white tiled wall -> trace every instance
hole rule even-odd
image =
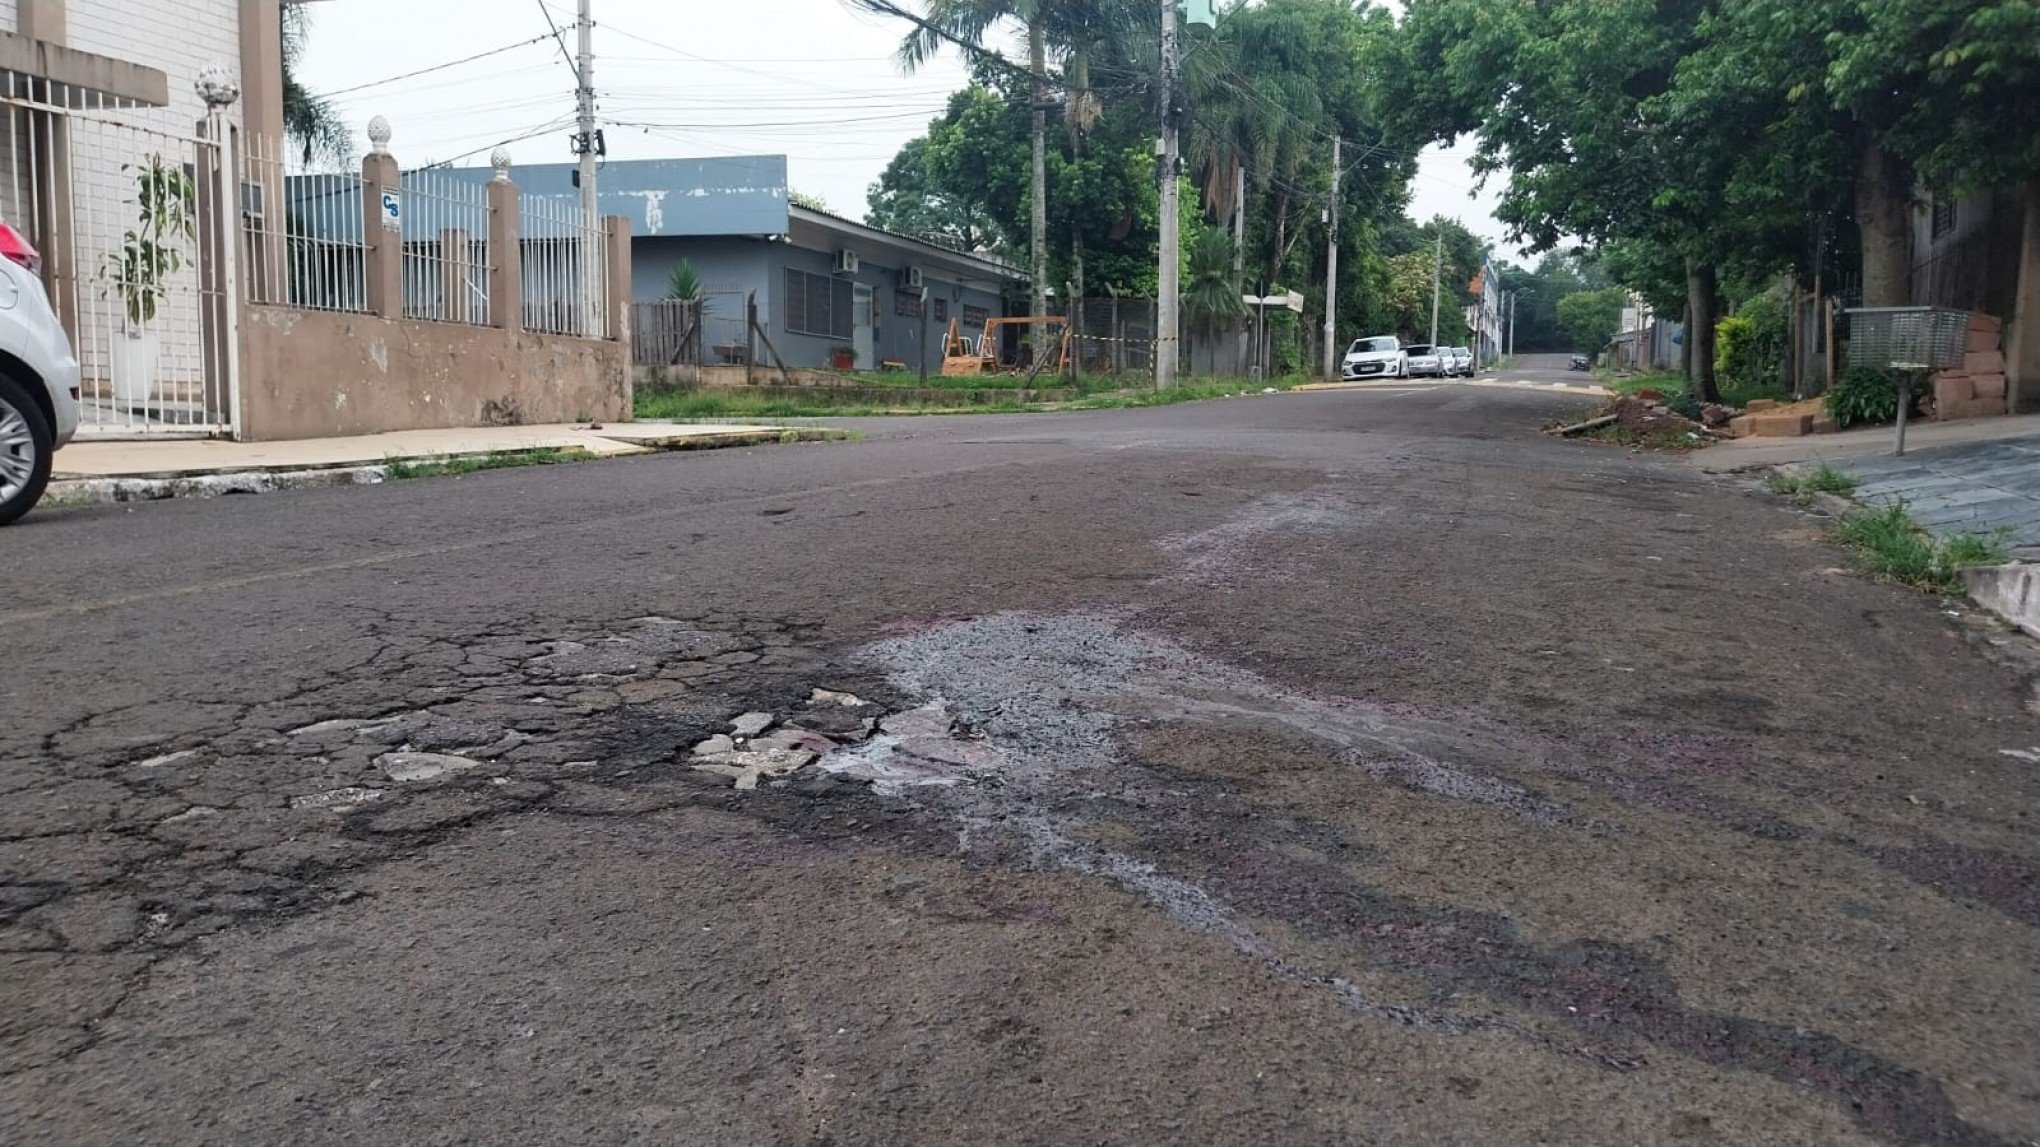
[[[18,29],[17,12],[17,0],[0,0],[0,31],[13,32]]]
[[[240,72],[240,42],[238,0],[70,0],[67,17],[68,47],[113,57],[166,72],[171,103],[165,109],[139,109],[123,117],[162,130],[190,134],[206,110],[192,88],[199,70],[208,63],[221,63],[238,79]]]

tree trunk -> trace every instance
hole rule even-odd
[[[1084,315],[1084,300],[1086,288],[1084,277],[1084,254],[1080,233],[1073,228],[1071,241],[1072,255],[1072,282],[1071,297],[1067,302],[1065,312],[1070,321],[1071,341],[1071,359],[1069,365],[1069,376],[1073,382],[1081,371],[1085,330]]]
[[[1714,361],[1717,281],[1715,268],[1688,257],[1687,261],[1688,315],[1685,344],[1689,375],[1697,395],[1702,402],[1717,403],[1721,400],[1716,383]]]
[[[1865,149],[1855,183],[1855,211],[1861,236],[1863,305],[1867,307],[1905,306],[1911,301],[1910,188],[1909,173],[1904,162],[1873,143]]]
[[[1682,313],[1680,347],[1680,373],[1690,381],[1693,376],[1693,357],[1692,350],[1694,343],[1691,306],[1689,302]]]
[[[1278,278],[1279,266],[1286,252],[1285,244],[1287,215],[1290,202],[1289,193],[1285,190],[1278,197],[1275,224],[1275,243],[1265,263],[1265,277],[1272,282]]]
[[[1032,150],[1030,243],[1031,249],[1031,307],[1033,315],[1045,315],[1047,311],[1047,215],[1045,146],[1046,124],[1046,73],[1044,28],[1037,19],[1028,26],[1032,105],[1031,122],[1031,146]],[[1034,328],[1033,346],[1037,363],[1047,352],[1046,331],[1038,326]]]

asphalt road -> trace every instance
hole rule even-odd
[[[860,441],[659,457],[257,497],[43,512],[0,534],[0,983],[0,1137],[13,1144],[530,1143],[2023,1143],[2040,1134],[2040,858],[2031,662],[2008,636],[1932,599],[1844,575],[1813,520],[1742,482],[1537,431],[1583,402],[1532,388],[1414,387],[1237,398],[1158,410],[873,422]],[[802,727],[696,758],[694,747],[753,711]]]

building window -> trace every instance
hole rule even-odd
[[[962,325],[968,329],[981,329],[989,319],[990,313],[988,308],[969,305],[963,305],[962,310]]]
[[[937,322],[947,322],[949,317],[949,299],[937,297],[933,301],[933,319]]]
[[[814,274],[789,267],[785,269],[783,306],[786,329],[790,332],[840,340],[850,340],[853,334],[853,287],[848,280],[826,275]]]
[[[921,317],[924,307],[919,291],[897,290],[895,294],[895,312],[898,317],[916,318]]]
[[[1957,204],[1953,201],[1945,201],[1937,196],[1932,200],[1931,215],[1931,237],[1938,239],[1953,231],[1957,223]]]

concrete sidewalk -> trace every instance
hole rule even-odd
[[[545,448],[571,449],[598,457],[775,441],[789,432],[805,438],[842,436],[836,432],[810,427],[791,428],[776,425],[632,422],[603,424],[563,424],[406,431],[371,435],[265,442],[238,442],[210,439],[177,439],[74,442],[56,454],[56,481],[95,478],[189,477],[208,474],[313,470],[383,464],[398,459],[446,458]]]
[[[1683,463],[1709,472],[1734,472],[1804,462],[1841,461],[1892,455],[1896,429],[1889,424],[1828,434],[1788,438],[1740,438],[1681,456]],[[2040,439],[2040,413],[1942,422],[1912,422],[1907,429],[1907,453],[1958,445]]]

